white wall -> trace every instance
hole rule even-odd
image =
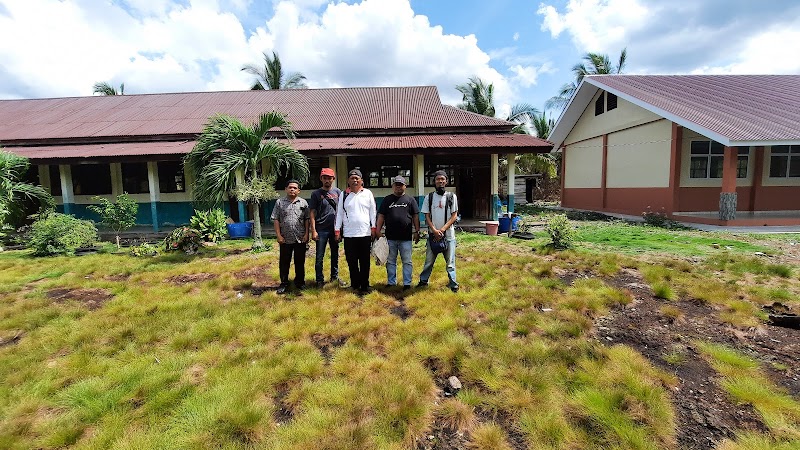
[[[564,141],[566,145],[616,131],[659,120],[662,117],[618,97],[618,107],[597,116],[594,115],[594,103],[603,92],[601,89],[592,100]]]
[[[602,136],[567,146],[565,162],[565,173],[564,188],[601,188],[602,160]]]
[[[671,148],[671,122],[665,119],[608,134],[607,167],[606,188],[614,188],[669,187],[670,158]]]

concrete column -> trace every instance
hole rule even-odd
[[[50,178],[49,165],[38,165],[37,167],[40,185],[48,192],[52,192],[51,187],[51,182]]]
[[[497,220],[501,209],[496,205],[499,201],[499,154],[490,154],[490,174],[491,196],[490,203],[491,213],[490,220]]]
[[[338,162],[336,156],[329,156],[328,159],[328,167],[332,169],[333,169],[334,173],[338,173],[337,170]],[[333,187],[337,188],[342,189],[341,186],[342,184],[338,176],[336,176],[333,183]],[[319,176],[319,174],[315,175]]]
[[[508,209],[509,213],[514,213],[515,189],[515,176],[516,164],[515,160],[516,154],[507,154],[508,166],[508,174],[507,178],[508,184]]]
[[[736,172],[738,156],[736,147],[725,147],[724,152],[723,171],[722,186],[719,205],[719,218],[726,221],[735,219],[736,215],[737,198],[736,187]]]
[[[241,201],[237,201],[238,207],[240,222],[247,222],[246,215],[246,210],[245,203]],[[235,174],[236,182],[238,184],[244,184],[244,174],[242,170],[237,170]],[[256,220],[259,218],[255,218]]]
[[[683,128],[676,123],[672,123],[672,139],[670,149],[671,154],[670,159],[670,173],[669,186],[671,193],[671,202],[666,211],[671,214],[680,210],[679,200],[680,195],[681,166],[683,134]]]
[[[160,184],[158,172],[157,162],[153,161],[147,161],[148,177],[148,182],[150,198],[151,214],[153,230],[157,233],[159,231],[158,208],[158,204],[160,201]]]
[[[412,175],[414,182],[414,194],[419,202],[420,207],[421,206],[421,202],[425,194],[425,170],[424,155],[414,155],[412,159],[413,168]]]
[[[763,186],[763,172],[765,152],[765,146],[757,146],[752,150],[750,160],[753,170],[751,194],[749,207],[750,211],[756,211],[758,206],[758,199],[761,194],[760,192]]]
[[[608,134],[602,134],[602,152],[601,175],[601,205],[603,210],[605,210],[607,205],[607,171],[608,149]]]
[[[124,191],[123,181],[121,167],[121,163],[110,163],[111,179],[111,187],[112,189],[111,194],[115,197],[123,193]]]
[[[350,168],[347,165],[347,156],[336,156],[336,167],[335,172],[337,175],[337,179],[340,180],[337,187],[343,191],[347,188],[347,174]]]
[[[64,214],[73,214],[74,198],[73,183],[70,165],[59,165],[60,180],[62,191],[62,202]]]

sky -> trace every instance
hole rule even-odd
[[[800,74],[800,3],[796,0],[532,0],[0,0],[0,99],[90,96],[95,82],[106,81],[115,86],[125,83],[125,94],[235,90],[247,90],[254,78],[241,70],[243,64],[263,62],[262,52],[278,52],[285,70],[303,72],[310,88],[436,85],[443,103],[455,105],[462,99],[455,87],[475,75],[494,85],[498,116],[508,115],[511,105],[525,103],[539,108],[573,78],[571,69],[587,52],[604,53],[616,61],[622,48],[627,48],[626,74]]]

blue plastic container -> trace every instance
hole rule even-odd
[[[519,216],[514,216],[512,219],[506,216],[502,216],[498,218],[499,225],[498,229],[498,233],[507,233],[510,229],[513,231],[517,231],[518,229],[520,218]]]
[[[227,228],[229,236],[233,239],[242,238],[248,238],[252,236],[253,224],[252,222],[241,222],[239,223],[235,223],[227,224]]]

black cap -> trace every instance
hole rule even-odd
[[[356,175],[360,178],[363,178],[362,172],[358,169],[351,169],[348,174],[348,178],[351,176]]]

